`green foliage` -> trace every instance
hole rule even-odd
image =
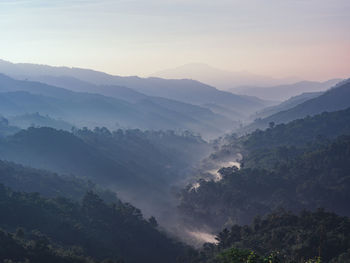
[[[307,260],[305,263],[322,263],[321,257],[318,257],[314,259]]]
[[[95,183],[106,186],[113,186],[127,190],[132,194],[147,192],[160,192],[174,182],[183,179],[186,175],[182,172],[195,161],[200,159],[209,150],[209,146],[199,137],[187,132],[178,134],[172,131],[146,132],[138,130],[120,130],[112,132],[105,128],[97,128],[93,131],[87,129],[75,130],[74,134],[49,128],[30,128],[8,137],[0,140],[0,158],[40,169],[50,170],[62,174],[74,174],[75,176],[88,178]]]
[[[226,263],[298,263],[347,262],[349,253],[350,235],[350,219],[347,217],[341,217],[323,210],[319,210],[315,212],[302,211],[299,215],[295,215],[289,212],[279,211],[268,215],[263,218],[258,218],[250,225],[234,225],[229,229],[225,229],[218,234],[217,238],[218,242],[216,245],[212,244],[205,244],[201,250],[191,262]]]
[[[350,243],[350,219],[346,217],[340,217],[333,213],[329,213],[322,210],[314,212],[308,212],[304,211],[298,216],[292,214],[288,212],[281,211],[270,214],[262,219],[258,218],[249,226],[243,226],[235,225],[229,230],[224,230],[217,236],[221,237],[217,246],[220,250],[233,246],[244,249],[251,249],[262,254],[267,254],[271,251],[279,251],[279,257],[283,256],[285,262],[298,262],[306,258],[317,258],[320,254],[325,263],[333,259],[346,252]],[[222,232],[225,232],[225,239],[222,239]],[[310,262],[319,262],[315,261],[310,260]]]
[[[125,203],[108,204],[92,191],[87,192],[81,203],[76,202],[62,197],[49,199],[41,197],[40,194],[15,192],[0,184],[0,227],[9,231],[17,228],[16,234],[9,239],[4,241],[5,245],[11,247],[13,254],[9,254],[11,250],[3,247],[8,255],[7,259],[24,261],[27,257],[24,250],[22,258],[16,258],[15,255],[21,255],[23,248],[15,239],[24,239],[31,244],[33,257],[42,257],[34,262],[58,262],[51,259],[50,255],[57,253],[54,251],[63,249],[64,254],[68,251],[81,251],[76,253],[99,260],[109,258],[114,260],[125,259],[129,262],[147,262],[151,263],[162,262],[175,262],[178,255],[182,254],[184,247],[157,230],[152,223],[144,219],[139,209]],[[70,262],[80,262],[78,261],[66,261]]]
[[[214,160],[220,160],[238,153],[243,154],[242,168],[240,170],[230,167],[219,169],[222,179],[218,182],[199,180],[200,187],[194,189],[189,186],[180,193],[180,208],[187,223],[198,226],[209,226],[215,231],[225,228],[217,236],[218,246],[205,246],[200,254],[203,262],[222,253],[223,260],[236,250],[227,253],[223,251],[234,247],[239,250],[250,250],[260,255],[265,255],[264,262],[268,262],[271,251],[279,251],[276,257],[281,262],[319,262],[321,258],[316,258],[321,254],[322,262],[343,262],[349,254],[350,219],[320,210],[313,213],[304,211],[299,217],[281,209],[281,207],[296,213],[305,209],[312,211],[321,207],[341,215],[350,216],[349,206],[350,200],[350,135],[338,136],[344,134],[350,134],[350,109],[342,111],[322,114],[285,124],[270,127],[265,131],[258,131],[239,138],[235,135],[225,137],[221,143],[217,141],[217,152],[210,157]]]
[[[249,250],[245,250],[233,248],[231,248],[223,251],[216,256],[216,259],[218,263],[243,263],[241,262],[248,263],[257,263],[259,259],[259,256],[254,252]]]
[[[35,169],[4,161],[0,161],[0,183],[5,185],[16,191],[31,192],[37,192],[46,197],[57,197],[62,196],[76,200],[81,200],[87,191],[92,190],[96,192],[107,202],[119,202],[114,192],[103,189],[90,181],[86,179],[73,176],[64,175],[60,175],[47,171]]]
[[[0,230],[0,261],[6,263],[28,263],[32,262],[39,263],[44,263],[48,262],[53,263],[95,263],[96,261],[82,255],[73,249],[66,249],[51,241],[50,240],[33,235],[26,237],[19,237],[8,232]]]
[[[281,124],[270,128],[265,131],[256,131],[251,134],[238,138],[234,135],[223,138],[223,146],[216,142],[217,152],[211,156],[212,160],[228,157],[240,152],[243,156],[240,170],[225,168],[219,170],[224,179],[218,182],[201,180],[199,188],[190,190],[190,187],[182,191],[180,197],[181,202],[180,209],[191,223],[208,224],[217,230],[226,224],[243,223],[250,222],[258,214],[263,215],[281,207],[295,211],[302,209],[312,209],[323,207],[344,215],[350,215],[348,208],[350,187],[349,182],[350,138],[346,136],[335,141],[334,138],[342,134],[350,134],[350,109],[342,111],[327,113],[294,121],[287,124]]]
[[[203,223],[208,224],[215,229],[219,229],[226,224],[243,223],[251,222],[256,215],[263,215],[281,207],[295,211],[303,209],[312,210],[319,207],[323,207],[343,215],[350,215],[348,207],[350,200],[350,182],[349,178],[350,170],[350,137],[343,137],[330,144],[295,157],[286,161],[282,155],[280,160],[276,158],[276,163],[273,169],[245,168],[238,170],[226,168],[220,171],[223,176],[222,180],[218,182],[201,180],[199,189],[186,189],[182,191],[180,208],[183,213],[193,219],[197,224]]]
[[[258,130],[242,138],[241,138],[245,147],[249,151],[259,149],[261,150],[281,146],[291,146],[298,147],[317,142],[321,142],[326,139],[333,139],[341,135],[350,134],[350,107],[349,109],[333,112],[323,112],[323,113],[312,117],[308,116],[305,118],[293,121],[286,124],[272,125],[264,131]]]

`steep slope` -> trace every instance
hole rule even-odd
[[[245,146],[251,149],[262,147],[287,146],[301,146],[314,141],[317,141],[317,137],[332,139],[343,134],[350,134],[350,108],[344,110],[332,112],[325,112],[311,117],[309,116],[305,118],[295,120],[286,124],[280,124],[263,131],[258,130],[244,137]]]
[[[328,112],[344,109],[350,106],[350,82],[339,85],[329,90],[320,96],[302,103],[291,109],[280,113],[275,114],[268,118],[273,120],[277,123],[282,122],[286,122],[295,119],[304,117],[308,115],[312,116],[313,115],[320,113],[324,111],[330,111]]]
[[[292,97],[289,99],[277,105],[265,108],[262,110],[251,116],[252,119],[263,118],[270,116],[279,112],[288,110],[306,101],[317,97],[323,94],[323,92],[312,92],[308,93],[303,93],[299,95]]]
[[[270,148],[289,147],[294,147],[298,149],[305,147],[307,145],[316,145],[324,143],[337,137],[343,135],[350,135],[350,108],[347,109],[333,112],[324,112],[321,114],[292,121],[286,124],[279,124],[271,128],[264,130],[258,130],[240,137],[234,134],[228,135],[220,141],[217,142],[216,151],[211,155],[211,159],[223,159],[227,156],[231,156],[239,153],[244,156],[245,164],[250,163],[259,166],[259,159],[263,159],[268,162]],[[256,153],[260,154],[259,158],[254,158]]]
[[[350,81],[345,81],[338,84],[333,88],[329,90],[321,95],[315,98],[306,101],[290,109],[279,112],[265,118],[257,120],[243,129],[245,131],[249,131],[253,130],[257,128],[265,128],[272,122],[276,124],[281,123],[285,123],[296,119],[303,118],[307,116],[312,116],[326,111],[330,112],[345,109],[350,107]]]

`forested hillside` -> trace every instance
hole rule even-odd
[[[226,154],[231,154],[237,152],[242,152],[246,157],[254,151],[264,151],[269,148],[284,146],[293,146],[299,148],[311,143],[321,142],[328,139],[333,139],[341,135],[350,134],[350,108],[344,110],[332,112],[325,112],[314,116],[310,116],[290,122],[286,124],[276,124],[271,122],[269,128],[263,131],[258,129],[253,132],[246,134],[242,136],[238,136],[234,133],[230,135],[227,135],[220,140],[216,140],[216,144],[220,146],[212,155],[213,157],[217,158]]]
[[[118,192],[122,198],[143,209],[144,213],[158,215],[176,205],[172,193],[172,188],[178,186],[183,188],[183,182],[188,176],[193,164],[205,156],[210,151],[210,146],[199,137],[189,133],[180,133],[160,131],[120,130],[112,132],[105,128],[97,128],[93,131],[86,129],[76,130],[72,133],[64,131],[60,131],[50,128],[30,128],[0,140],[0,158],[36,168],[49,170],[60,174],[71,175],[84,178]],[[166,211],[165,216],[170,215]]]
[[[15,191],[26,192],[36,192],[46,197],[54,198],[55,197],[66,197],[80,202],[87,191],[95,191],[101,198],[107,202],[112,202],[116,203],[119,202],[115,192],[109,191],[100,187],[89,180],[79,177],[68,175],[61,175],[51,172],[32,168],[8,162],[0,161],[0,184],[2,184],[9,187]]]
[[[101,182],[114,179],[117,183],[127,183],[129,179],[134,183],[133,175],[146,180],[151,174],[161,180],[173,180],[168,176],[178,170],[184,169],[190,165],[193,160],[197,160],[211,148],[201,138],[190,133],[161,132],[143,132],[139,130],[119,130],[112,132],[105,128],[97,128],[93,131],[87,129],[77,130],[73,133],[49,128],[31,128],[21,131],[14,135],[4,138],[0,141],[1,145],[0,156],[4,159],[36,167],[68,174],[70,173],[80,176],[94,178]],[[185,146],[186,150],[182,154],[178,154],[183,151]],[[148,178],[150,180],[155,178]]]
[[[312,210],[319,207],[323,207],[342,215],[349,215],[348,204],[350,200],[349,191],[350,187],[349,182],[350,136],[335,137],[344,134],[350,134],[349,123],[350,110],[340,111],[341,112],[326,113],[313,117],[295,121],[285,125],[279,125],[264,131],[259,131],[238,139],[231,138],[232,144],[222,146],[212,158],[221,158],[235,151],[240,151],[243,155],[240,171],[234,167],[223,168],[219,171],[223,178],[219,181],[211,181],[203,180],[199,181],[200,186],[196,188],[190,186],[182,191],[180,197],[181,203],[179,208],[187,218],[189,224],[201,224],[217,230],[225,225],[248,223],[257,215],[263,215],[281,207],[295,211],[306,209]]]
[[[302,211],[299,216],[283,210],[279,210],[264,217],[256,217],[251,225],[235,225],[220,232],[217,237],[218,244],[205,244],[199,253],[188,259],[188,263],[235,263],[241,262],[262,263],[266,262],[273,263],[292,263],[296,262],[317,263],[321,262],[340,263],[346,263],[350,262],[350,251],[349,247],[350,227],[350,219],[347,217],[341,217],[323,210],[318,210],[314,212]]]
[[[17,230],[14,236],[2,232],[0,233],[2,245],[0,256],[2,260],[6,259],[18,261],[24,261],[28,259],[32,262],[92,262],[87,257],[98,260],[108,259],[115,260],[126,260],[116,262],[147,262],[151,263],[176,262],[176,258],[184,252],[185,247],[173,241],[156,228],[157,224],[154,218],[149,221],[145,220],[139,210],[128,204],[107,204],[99,196],[92,192],[87,192],[82,201],[78,202],[61,197],[52,199],[43,198],[39,194],[15,192],[0,184],[0,210],[1,214],[0,227],[11,232]]]

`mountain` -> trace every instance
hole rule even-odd
[[[276,113],[290,109],[308,100],[319,96],[323,94],[323,92],[309,92],[307,93],[303,93],[299,95],[292,97],[285,101],[277,105],[268,107],[262,110],[251,116],[252,119],[263,118],[267,117]]]
[[[109,203],[112,202],[117,203],[119,200],[114,192],[104,189],[88,180],[83,178],[69,175],[61,175],[45,170],[36,169],[5,161],[0,161],[0,184],[9,187],[15,191],[26,192],[32,192],[39,193],[43,196],[51,198],[63,197],[72,199],[76,201],[81,201],[87,191],[92,191],[96,193],[104,200]]]
[[[223,158],[231,153],[238,152],[243,156],[239,168],[229,165],[221,168],[218,172],[221,176],[219,180],[208,180],[203,178],[198,181],[196,187],[189,185],[181,191],[179,199],[181,203],[179,208],[183,215],[186,224],[217,230],[226,226],[231,226],[235,224],[244,224],[252,222],[256,215],[264,215],[278,208],[282,208],[296,212],[305,209],[310,210],[321,207],[341,215],[349,216],[350,212],[346,205],[350,200],[349,191],[350,187],[348,174],[350,170],[349,162],[350,132],[350,109],[347,110],[323,114],[294,121],[290,123],[278,125],[265,131],[258,130],[253,133],[238,138],[233,136],[230,144],[222,145],[211,158]]]
[[[273,100],[277,101],[286,100],[290,98],[298,95],[302,93],[319,92],[324,91],[332,87],[341,81],[341,79],[333,79],[323,82],[307,81],[303,81],[291,84],[272,86],[263,87],[259,86],[247,86],[237,87],[229,90],[238,94],[242,94],[251,96],[255,96],[265,100]]]
[[[119,171],[118,178],[126,177],[128,173],[128,169],[117,162],[112,162],[110,158],[105,158],[98,153],[95,148],[91,147],[82,140],[68,132],[55,130],[51,128],[30,128],[27,130],[23,130],[11,136],[1,139],[2,146],[0,152],[1,159],[11,161],[41,169],[45,169],[64,174],[72,174],[88,178],[98,174],[103,171],[105,172],[100,175],[99,181],[113,176],[111,171]],[[108,174],[106,171],[110,171]]]
[[[187,64],[174,68],[168,69],[153,73],[151,76],[156,77],[171,79],[192,79],[200,81],[219,88],[225,90],[229,90],[235,87],[245,85],[257,85],[261,86],[270,85],[278,85],[288,83],[295,81],[295,78],[276,79],[269,77],[253,74],[245,71],[235,72],[231,71],[223,70],[201,63],[190,63],[192,64]]]
[[[281,123],[285,123],[296,119],[303,118],[307,116],[312,116],[326,111],[329,112],[345,109],[350,107],[350,81],[343,81],[321,95],[297,105],[294,107],[277,113],[265,118],[257,120],[242,130],[249,131],[253,130],[257,128],[265,128],[271,123],[277,124]]]
[[[169,216],[168,210],[175,205],[174,198],[171,192],[173,187],[182,187],[194,163],[209,153],[210,146],[200,138],[188,132],[181,133],[157,131],[121,130],[111,132],[105,128],[97,128],[93,131],[86,129],[76,130],[72,133],[61,130],[60,131],[50,128],[36,128],[32,127],[0,140],[0,159],[17,163],[39,169],[43,169],[66,175],[74,175],[78,177],[88,179],[109,189],[118,192],[120,197],[138,206],[147,214],[156,215],[162,223],[166,223]]]
[[[350,108],[347,109],[333,112],[326,112],[313,116],[308,116],[304,118],[295,120],[285,124],[278,124],[263,131],[257,130],[247,135],[242,137],[245,141],[245,148],[253,149],[258,148],[286,146],[296,146],[294,147],[305,145],[309,143],[317,141],[319,139],[333,139],[344,134],[350,134]]]
[[[30,193],[16,192],[0,184],[0,210],[1,216],[0,227],[8,232],[0,231],[0,237],[1,248],[0,259],[4,262],[14,262],[11,259],[21,262],[29,261],[34,262],[71,262],[75,263],[92,262],[126,262],[135,263],[140,262],[151,263],[176,262],[177,257],[185,253],[186,247],[172,239],[157,229],[157,222],[154,217],[149,220],[145,219],[139,209],[134,207],[129,204],[120,202],[111,204],[105,202],[95,193],[91,191],[87,192],[81,201],[77,202],[63,197],[57,198],[45,198],[36,193]]]
[[[94,93],[80,92],[76,92],[38,82],[15,80],[0,73],[0,112],[4,115],[18,115],[31,114],[37,112],[43,115],[48,115],[57,119],[61,119],[79,127],[88,126],[86,127],[105,126],[110,128],[127,127],[146,129],[169,129],[192,130],[196,132],[204,132],[206,136],[212,136],[234,128],[237,124],[222,115],[216,114],[206,108],[174,101],[167,100],[159,98],[147,98],[134,102],[127,101]]]
[[[155,104],[164,109],[188,114],[194,111],[199,112],[200,108],[203,113],[208,109],[215,113],[225,117],[233,122],[236,127],[238,126],[237,120],[242,120],[247,117],[247,113],[232,109],[228,105],[225,106],[213,103],[200,104],[200,106],[196,106],[192,104],[182,102],[178,100],[169,99],[157,96],[148,96],[132,89],[120,86],[96,85],[76,79],[72,77],[64,77],[41,76],[33,78],[36,80],[45,83],[77,91],[98,93],[103,95],[125,100],[134,103],[147,104],[145,103]],[[261,100],[254,97],[247,96],[246,99],[253,101],[257,104],[261,104]],[[267,106],[270,102],[265,102]],[[210,117],[207,121],[211,122]],[[200,120],[204,121],[205,117]],[[159,112],[159,108],[155,110]]]
[[[333,140],[339,136],[344,135],[350,135],[350,108],[344,110],[332,112],[326,112],[313,116],[308,116],[302,119],[295,120],[286,124],[279,124],[263,130],[258,129],[251,133],[239,137],[235,134],[227,135],[216,143],[216,149],[210,156],[212,160],[218,160],[233,156],[239,153],[242,157],[246,166],[264,166],[268,164],[271,168],[274,164],[269,161],[269,153],[271,148],[294,148],[299,149],[309,145],[317,145],[330,142],[328,140]],[[273,154],[279,155],[278,151]]]
[[[149,98],[150,97],[146,95],[129,88],[121,86],[113,85],[98,85],[94,84],[69,76],[51,76],[48,75],[44,76],[33,76],[29,79],[54,86],[63,88],[77,92],[99,93],[105,96],[113,97],[115,98],[124,100],[130,102],[135,102]]]
[[[140,93],[150,96],[161,97],[197,105],[202,105],[212,103],[221,105],[245,115],[251,113],[271,104],[262,100],[245,96],[236,95],[229,92],[221,91],[213,87],[194,80],[185,79],[179,80],[170,80],[158,78],[141,78],[133,76],[129,77],[123,77],[110,75],[105,73],[86,69],[62,67],[52,67],[43,65],[27,64],[15,64],[1,60],[0,63],[0,72],[16,78],[36,80],[34,79],[39,78],[44,81],[47,76],[54,77],[71,77],[96,85],[119,86],[130,88]],[[61,85],[68,85],[66,83]]]
[[[245,114],[240,113],[237,111],[231,110],[227,107],[220,106],[212,103],[205,104],[198,106],[188,103],[186,103],[176,100],[153,96],[149,96],[126,87],[120,86],[97,85],[90,83],[71,77],[38,76],[33,78],[41,82],[68,89],[81,92],[89,92],[98,93],[103,95],[120,99],[146,107],[147,112],[147,104],[150,108],[154,108],[154,112],[158,114],[164,111],[174,111],[186,115],[198,114],[202,116],[201,121],[210,125],[214,120],[209,116],[211,111],[227,118],[226,123],[232,123],[231,127],[237,126],[239,124],[234,120],[245,119]],[[255,100],[257,104],[262,102],[259,100]],[[249,97],[250,101],[254,99],[253,97]]]

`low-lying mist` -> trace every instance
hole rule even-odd
[[[189,132],[159,131],[123,130],[110,131],[106,128],[84,129],[75,129],[71,132],[49,128],[38,128],[32,127],[10,136],[0,139],[0,158],[22,164],[31,167],[53,171],[62,174],[70,174],[87,179],[117,193],[118,197],[124,202],[128,202],[140,209],[146,218],[155,216],[161,228],[174,235],[192,244],[200,244],[212,238],[210,231],[196,228],[190,225],[186,226],[177,208],[179,202],[177,194],[196,178],[201,160],[209,156],[212,151],[212,144],[205,141],[200,137]],[[221,163],[215,167],[220,167]]]

